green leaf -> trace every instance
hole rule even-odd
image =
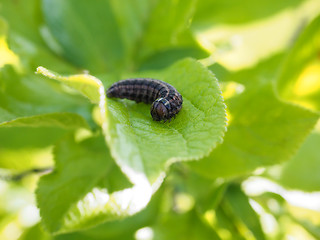
[[[119,29],[113,12],[110,5],[110,1],[106,0],[96,1],[93,3],[89,3],[85,0],[73,0],[69,1],[57,0],[43,0],[42,8],[45,20],[50,32],[58,43],[61,49],[61,54],[68,60],[77,66],[96,72],[114,71],[122,68],[125,54],[123,42],[121,38]]]
[[[0,108],[0,121],[1,123],[7,121],[11,120],[16,118],[17,117],[8,111],[2,108]]]
[[[222,99],[216,78],[206,69],[194,60],[186,59],[175,64],[168,69],[158,74],[157,77],[173,85],[182,94],[184,102],[182,110],[173,121],[165,123],[152,121],[149,110],[150,106],[143,104],[138,104],[131,102],[112,99],[107,99],[107,126],[105,132],[110,149],[119,166],[126,166],[128,169],[127,176],[133,175],[131,171],[144,175],[153,184],[162,179],[165,169],[173,162],[198,159],[209,153],[222,139],[225,129],[225,106]],[[150,75],[144,77],[155,77]]]
[[[56,127],[64,129],[90,128],[89,127],[85,120],[80,116],[76,114],[72,113],[52,113],[48,114],[38,115],[37,116],[14,118],[14,119],[3,122],[0,123],[0,127]],[[14,116],[12,115],[11,114],[10,118]]]
[[[160,188],[152,197],[152,198],[148,205],[140,212],[132,216],[130,216],[113,221],[108,221],[89,229],[78,232],[71,233],[58,235],[55,239],[58,240],[83,239],[102,239],[106,240],[121,239],[126,240],[131,239],[135,239],[134,236],[135,232],[139,229],[154,224],[161,209],[159,208],[164,200],[163,195],[163,188]]]
[[[28,2],[15,2],[8,0],[1,0],[1,7],[0,11],[1,15],[8,21],[10,29],[11,27],[15,33],[20,33],[20,35],[24,36],[34,43],[40,44],[44,43],[41,40],[40,34],[38,30],[38,26],[40,25],[41,21],[40,14],[40,10],[39,6],[40,2],[39,0],[31,0],[27,3]]]
[[[46,147],[53,144],[69,130],[75,130],[78,128],[88,128],[88,123],[83,119],[85,118],[94,126],[91,119],[91,107],[88,102],[84,98],[74,95],[66,94],[58,83],[53,82],[50,80],[42,79],[34,75],[19,74],[14,70],[12,66],[6,65],[0,72],[0,110],[1,114],[0,119],[0,140],[2,149],[25,149]],[[2,159],[7,157],[2,155]]]
[[[31,0],[27,2],[21,1],[2,0],[1,3],[0,13],[7,22],[8,28],[8,36],[7,36],[10,49],[20,57],[18,67],[20,70],[22,69],[27,72],[33,72],[36,67],[42,64],[48,66],[46,67],[54,68],[59,71],[67,72],[74,71],[75,67],[60,57],[54,54],[50,49],[52,46],[49,47],[53,41],[51,36],[49,35],[46,27],[44,27],[40,5],[40,0]]]
[[[281,1],[271,0],[263,0],[258,2],[253,0],[246,0],[239,4],[239,2],[235,0],[228,1],[220,0],[211,1],[205,0],[199,0],[196,9],[195,15],[193,20],[195,24],[203,26],[211,26],[215,24],[219,24],[223,23],[228,24],[241,24],[256,20],[262,19],[275,14],[283,10],[294,7],[304,1],[300,0],[285,0]]]
[[[196,1],[194,0],[179,0],[175,1],[167,0],[162,0],[157,2],[156,6],[152,10],[149,16],[148,23],[145,30],[143,38],[141,40],[141,47],[138,53],[139,59],[141,59],[144,64],[140,67],[144,69],[153,67],[157,68],[167,66],[182,58],[190,56],[203,58],[208,56],[195,40],[191,33],[188,29],[195,9]]]
[[[242,192],[239,186],[232,185],[230,186],[229,186],[225,196],[226,200],[226,204],[238,219],[239,220],[251,231],[255,238],[261,240],[266,239],[261,227],[260,220],[256,212],[254,211],[249,202],[249,198]]]
[[[161,218],[160,218],[156,224],[151,227],[154,231],[154,238],[152,238],[156,240],[175,239],[184,239],[188,240],[199,239],[206,239],[219,240],[220,238],[214,230],[197,215],[196,211],[191,211],[184,214],[180,214],[172,213],[165,215]]]
[[[305,220],[304,220],[290,216],[293,220],[294,221],[298,224],[302,226],[308,233],[316,239],[319,239],[320,237],[320,232],[319,225],[313,224],[312,222]],[[317,212],[314,214],[318,214],[318,212]]]
[[[41,78],[32,73],[32,75],[28,74],[20,74],[14,70],[12,66],[7,65],[0,70],[0,108],[2,108],[0,111],[5,112],[6,117],[3,121],[15,119],[17,117],[28,117],[36,115],[55,113],[59,112],[70,113],[76,113],[82,116],[93,126],[91,118],[91,109],[92,107],[88,101],[79,95],[72,94],[67,94],[60,84],[47,79]]]
[[[108,176],[114,165],[102,138],[96,137],[84,141],[78,144],[69,138],[57,144],[54,153],[56,165],[54,172],[41,178],[39,184],[37,191],[37,200],[43,222],[50,232],[58,232],[72,230],[76,224],[81,226],[81,228],[90,226],[88,222],[91,216],[101,214],[99,205],[112,204],[110,198],[106,189],[99,190],[96,186],[102,179]],[[82,205],[79,201],[86,196],[89,205]],[[77,207],[79,211],[77,215],[73,215],[70,210]],[[91,223],[91,227],[98,222]],[[93,191],[93,193],[88,192]]]
[[[109,2],[112,8],[115,17],[119,27],[119,31],[123,42],[126,54],[126,60],[130,64],[129,68],[134,68],[137,63],[137,55],[141,51],[141,47],[140,42],[144,37],[146,25],[149,21],[150,16],[152,16],[152,10],[155,4],[157,4],[158,0],[133,0],[129,1],[121,0],[110,0]]]
[[[176,1],[164,0],[159,2],[153,10],[150,16],[149,23],[146,30],[143,40],[145,51],[149,53],[149,49],[152,49],[153,51],[161,49],[177,43],[179,38],[179,34],[185,30],[188,22],[191,20],[192,14],[195,8],[196,0],[178,0]]]
[[[172,195],[179,193],[183,193],[192,196],[195,201],[195,205],[201,213],[205,213],[206,211],[216,209],[222,198],[224,194],[228,184],[220,179],[214,180],[206,178],[198,174],[191,169],[182,164],[174,164],[170,169],[170,171],[166,180],[166,185],[172,185]],[[179,205],[174,207],[178,209]]]
[[[0,161],[0,166],[5,168],[26,170],[31,168],[40,167],[47,167],[52,165],[51,156],[51,148],[45,148],[55,143],[55,142],[69,131],[74,131],[78,129],[89,129],[87,122],[79,115],[71,113],[53,113],[51,114],[45,114],[28,117],[18,117],[14,116],[4,122],[0,122],[0,140],[1,144]]]
[[[45,144],[35,146],[35,144],[24,144],[18,145],[15,140],[14,143],[9,143],[1,144],[0,159],[0,168],[7,169],[7,174],[18,175],[23,172],[31,171],[29,170],[33,169],[40,169],[49,168],[53,166],[52,147],[48,146],[44,146]],[[47,134],[49,132],[44,129],[40,130]],[[29,140],[29,138],[23,138],[24,142]],[[44,140],[41,140],[45,142],[49,141],[44,138]],[[59,138],[64,135],[60,133]],[[52,140],[52,136],[48,139]],[[50,144],[54,143],[52,141]],[[8,141],[12,141],[11,139]]]
[[[320,23],[320,15],[309,24],[299,37],[290,52],[280,74],[277,85],[280,95],[286,100],[297,103],[304,106],[315,110],[320,111],[320,60],[319,58],[320,48],[319,44],[320,40],[320,31],[319,27]]]
[[[43,67],[38,67],[36,73],[61,82],[68,86],[73,88],[77,90],[84,96],[88,98],[92,103],[96,103],[96,104],[100,103],[101,99],[100,100],[100,95],[104,95],[104,88],[100,80],[88,74],[84,74],[74,75],[67,77],[61,76],[55,73],[50,71]]]
[[[60,139],[65,133],[66,135],[66,130],[60,128],[54,127],[39,127],[35,128],[27,127],[2,127],[0,130],[0,136],[1,148],[6,148],[17,151],[17,149],[26,149],[27,153],[29,148],[43,148],[52,145]]]
[[[238,228],[237,223],[234,218],[234,215],[230,214],[230,212],[226,211],[225,210],[221,205],[215,210],[213,217],[213,224],[214,229],[220,230],[219,235],[222,239],[231,240],[245,240],[242,233],[240,232]]]
[[[297,154],[289,161],[285,163],[279,176],[276,176],[276,180],[277,178],[281,184],[289,188],[298,189],[305,191],[319,191],[320,187],[320,178],[319,174],[320,168],[320,152],[318,146],[320,146],[320,131],[310,134],[299,150]]]
[[[285,52],[280,52],[279,54],[273,55],[269,58],[261,60],[258,64],[253,67],[241,69],[241,70],[233,72],[227,69],[223,66],[217,63],[214,64],[208,67],[216,76],[221,82],[235,82],[253,87],[253,85],[259,85],[268,83],[275,82],[278,76],[278,73],[281,68],[284,59],[286,55]]]
[[[319,115],[303,108],[282,102],[275,96],[271,84],[259,84],[251,86],[248,86],[245,91],[238,95],[228,99],[227,104],[229,112],[229,127],[224,139],[224,143],[220,145],[207,157],[198,162],[190,163],[191,167],[200,173],[208,177],[215,178],[221,176],[234,176],[248,173],[259,167],[276,164],[290,159],[300,146],[306,137],[310,132],[319,118]]]
[[[171,47],[168,49],[162,50],[155,53],[149,56],[142,60],[142,62],[139,67],[139,70],[143,71],[152,69],[150,70],[162,69],[169,66],[175,62],[186,57],[192,56],[193,58],[200,59],[205,58],[209,55],[201,49],[196,45],[194,46],[190,42],[190,46],[177,46]]]
[[[105,91],[100,81],[88,75],[81,75],[66,77],[57,76],[45,69],[41,68],[37,71],[55,79],[61,81],[78,90],[94,102],[100,100],[99,105],[102,115],[104,131],[112,153],[121,169],[135,185],[131,190],[134,195],[129,195],[124,191],[116,196],[111,196],[118,209],[117,216],[132,214],[142,209],[149,200],[152,192],[151,184],[155,190],[159,185],[157,181],[162,180],[166,167],[174,161],[191,160],[200,158],[212,150],[218,142],[222,139],[225,128],[225,106],[221,97],[217,81],[211,73],[198,63],[191,59],[187,59],[176,64],[160,74],[161,79],[175,85],[184,97],[184,108],[171,123],[164,123],[154,122],[151,117],[149,111],[150,106],[131,102],[108,99],[105,110]],[[107,205],[101,207],[100,211],[111,219],[115,217],[111,213],[116,210]],[[82,225],[69,219],[65,229],[73,229],[78,228]],[[81,214],[81,210],[74,205],[69,216]],[[120,200],[124,198],[132,198],[124,210]],[[84,198],[78,205],[85,206],[89,204],[88,199]],[[96,223],[98,216],[93,220],[88,225]],[[144,194],[139,196],[142,189]],[[162,145],[156,145],[159,141]]]
[[[52,240],[52,237],[48,234],[50,233],[45,232],[42,228],[40,224],[37,224],[28,229],[20,236],[18,240],[31,240],[29,239],[36,240]]]
[[[160,67],[149,63],[157,60],[160,55],[162,67],[167,66],[179,59],[190,56],[197,57],[205,57],[208,55],[198,44],[188,29],[195,7],[195,0],[180,0],[173,2],[169,0],[157,1],[136,0],[127,2],[121,1],[109,1],[105,0],[88,4],[88,1],[61,1],[43,0],[43,10],[44,16],[49,32],[57,43],[56,52],[64,57],[77,66],[88,69],[94,73],[111,72],[116,72],[125,69],[130,70],[140,68]]]

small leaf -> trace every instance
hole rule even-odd
[[[221,230],[222,239],[228,239],[243,240],[248,239],[243,236],[243,232],[240,231],[234,215],[227,210],[220,204],[216,210],[212,218],[214,229]]]
[[[103,85],[102,84],[100,80],[88,74],[85,74],[73,75],[69,77],[64,77],[52,72],[47,69],[43,67],[38,67],[36,73],[61,82],[68,86],[73,88],[77,90],[83,95],[88,98],[91,102],[96,103],[96,104],[100,102],[100,91],[104,91]]]
[[[238,219],[245,224],[255,237],[257,239],[261,240],[266,239],[261,227],[260,220],[256,212],[254,211],[249,202],[249,198],[242,192],[239,186],[235,186],[231,185],[232,186],[229,186],[225,196],[226,200],[226,204]]]

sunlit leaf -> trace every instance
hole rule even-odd
[[[138,104],[127,101],[120,101],[112,99],[107,99],[107,128],[105,132],[110,149],[118,164],[128,169],[127,175],[132,174],[132,170],[147,177],[149,181],[153,184],[160,180],[163,173],[168,165],[173,162],[198,159],[207,154],[215,147],[218,142],[221,142],[225,128],[225,106],[221,97],[219,88],[217,81],[211,73],[198,63],[191,59],[187,59],[177,63],[156,76],[175,86],[182,95],[184,100],[182,109],[175,119],[166,123],[153,121],[150,115],[150,106],[143,104]]]
[[[315,110],[320,111],[320,57],[319,59],[320,48],[319,44],[320,40],[320,16],[319,16],[311,22],[301,34],[290,52],[284,65],[277,83],[281,97],[285,99]]]
[[[42,67],[38,67],[37,69],[37,73],[45,76],[49,78],[54,79],[63,83],[68,86],[73,88],[77,90],[86,97],[92,102],[98,104],[100,101],[100,94],[104,94],[104,89],[102,84],[101,81],[92,76],[88,74],[84,74],[74,75],[67,77],[61,76],[46,69]]]

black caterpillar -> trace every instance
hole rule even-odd
[[[183,101],[181,94],[177,91],[174,87],[167,83],[159,80],[147,78],[137,78],[135,79],[128,79],[119,81],[113,84],[107,91],[107,97],[112,98],[124,98],[136,101],[137,102],[152,103],[151,108],[151,115],[154,121],[159,121],[163,120],[165,121],[169,120],[173,117],[181,110]]]

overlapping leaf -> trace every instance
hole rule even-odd
[[[109,202],[99,208],[100,215],[89,211],[86,215],[93,215],[86,218],[78,207],[73,207],[68,214],[69,217],[78,216],[78,220],[73,217],[66,222],[61,228],[57,226],[50,231],[56,231],[77,229],[82,226],[81,222],[85,221],[88,226],[109,218],[114,214],[119,215],[130,215],[140,210],[149,201],[151,192],[157,188],[164,175],[165,171],[169,164],[175,161],[198,159],[209,153],[222,138],[225,130],[225,108],[216,79],[209,71],[193,60],[187,59],[176,64],[161,73],[162,79],[176,86],[184,97],[184,104],[183,109],[171,123],[154,122],[150,115],[148,105],[110,99],[106,102],[105,91],[99,80],[89,75],[82,75],[63,77],[56,75],[43,68],[39,68],[38,72],[62,82],[76,89],[86,96],[93,102],[97,103],[98,98],[102,122],[103,130],[110,148],[111,153],[122,170],[135,185],[130,191],[135,195],[128,194],[125,190],[112,200],[113,208]],[[89,199],[84,198],[77,205],[87,206]],[[124,197],[127,203],[123,205]],[[163,144],[157,145],[160,141]]]
[[[96,88],[92,87],[92,95],[89,96],[86,92],[89,88],[82,87],[82,83],[91,85],[90,80],[97,83],[99,81],[88,76],[82,76],[60,77],[39,68],[39,71],[60,81],[64,81],[70,86],[72,86],[95,101],[100,98],[100,106],[102,114],[106,114],[105,123],[105,134],[112,154],[117,162],[130,178],[131,173],[135,172],[143,175],[153,184],[160,178],[169,164],[175,161],[198,159],[207,154],[214,148],[217,143],[222,141],[223,134],[225,129],[225,107],[221,97],[219,87],[216,80],[212,74],[198,63],[190,59],[179,62],[160,74],[162,80],[169,82],[177,88],[182,94],[184,99],[183,110],[178,115],[176,119],[170,123],[153,122],[150,116],[148,105],[110,99],[107,103],[107,109],[104,110],[105,98],[101,84],[95,84]]]

